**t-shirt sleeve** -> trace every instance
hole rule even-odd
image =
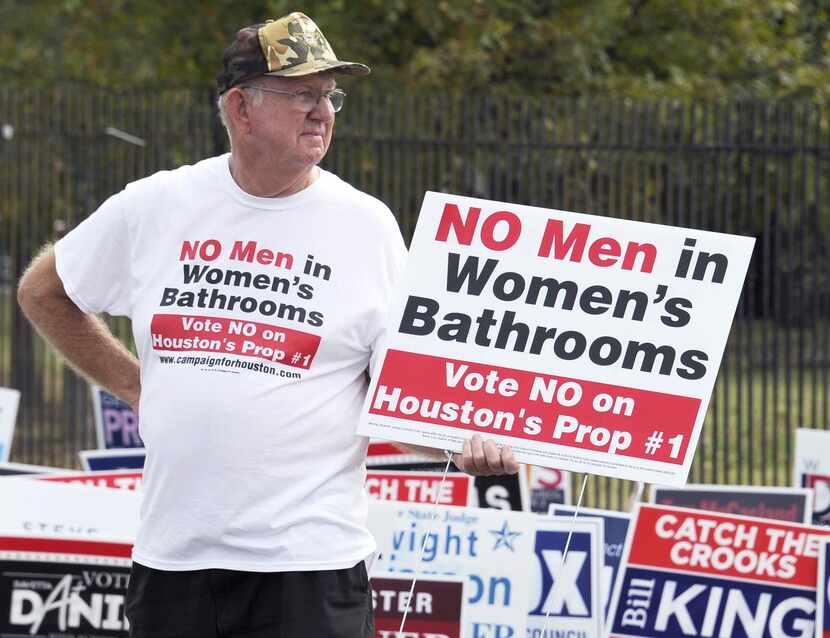
[[[131,305],[130,285],[131,279],[129,239],[125,208],[128,195],[125,190],[106,200],[97,210],[55,245],[55,255],[57,272],[70,299],[83,311],[89,313],[105,312],[109,314],[129,316]]]
[[[396,222],[390,211],[389,216],[393,227],[389,232],[390,237],[387,248],[385,260],[386,264],[385,297],[386,307],[383,316],[383,324],[378,327],[375,337],[372,342],[369,366],[369,373],[372,377],[379,371],[386,344],[390,307],[401,280],[407,257],[407,250]]]

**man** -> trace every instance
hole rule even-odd
[[[346,95],[336,87],[334,72],[365,76],[367,66],[338,60],[319,29],[301,12],[277,20],[241,29],[223,57],[223,69],[218,78],[220,114],[231,139],[231,153],[133,182],[33,263],[19,285],[19,301],[28,317],[77,369],[141,410],[141,434],[147,449],[143,503],[127,606],[132,636],[209,638],[213,636],[354,637],[373,636],[371,596],[364,561],[376,548],[366,526],[367,501],[362,486],[367,441],[353,434],[366,390],[365,370],[374,368],[389,298],[406,252],[397,224],[386,206],[318,167],[330,144],[335,116]],[[511,451],[474,438],[456,464],[474,474],[516,472]],[[91,313],[131,316],[140,364]]]

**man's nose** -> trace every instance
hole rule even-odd
[[[329,98],[324,96],[321,96],[314,108],[309,114],[311,118],[329,122],[328,121],[334,120],[335,112]]]

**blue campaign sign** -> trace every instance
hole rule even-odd
[[[738,582],[732,579],[637,568],[628,568],[624,575],[619,599],[621,606],[613,620],[609,636],[647,636],[651,638],[703,637],[726,636],[761,638],[805,638],[813,636],[815,603],[812,592],[797,588],[787,588],[773,584]]]
[[[458,575],[467,582],[466,619],[462,635],[481,638],[524,638],[526,629],[527,602],[529,593],[528,574],[533,548],[534,521],[532,515],[492,509],[448,507],[425,504],[372,500],[369,505],[369,527],[377,541],[378,553],[369,573],[373,578],[413,573],[419,569],[418,560],[423,546],[422,574]]]
[[[564,550],[568,541],[568,532],[539,531],[536,535],[534,552],[540,569],[542,588],[535,607],[530,612],[530,616],[545,616],[550,612],[551,617],[589,617],[592,612],[592,598],[591,594],[592,576],[592,535],[588,533],[574,533],[571,537],[566,557]]]
[[[603,617],[607,618],[613,588],[618,575],[627,533],[630,521],[630,515],[626,513],[607,510],[588,508],[580,508],[577,513],[577,517],[588,517],[601,519],[603,524],[603,544],[604,564],[602,570],[601,588],[603,609]],[[557,505],[551,505],[549,514],[559,517],[573,517],[576,508]]]
[[[143,448],[144,445],[139,435],[139,421],[131,407],[125,402],[98,386],[92,385],[91,389],[98,444],[101,449]]]
[[[821,633],[816,634],[822,638],[830,638],[830,541],[825,541],[821,547],[819,567],[818,597],[817,603],[818,624]]]
[[[601,522],[594,519],[585,519],[577,522],[578,527],[571,530],[566,523],[558,529],[541,529],[536,532],[534,546],[535,567],[538,577],[531,579],[531,607],[528,619],[528,636],[543,636],[542,631],[548,629],[544,636],[578,636],[587,638],[602,635],[603,620],[602,601],[600,593],[602,558],[602,531]]]
[[[666,638],[685,637],[722,638],[824,638],[816,630],[817,606],[818,550],[830,529],[768,519],[747,517],[695,509],[656,505],[638,504],[635,508],[609,615],[609,638],[631,637]]]
[[[145,450],[143,448],[131,450],[87,450],[79,452],[82,465],[85,471],[107,471],[123,469],[143,469],[145,458]]]
[[[570,552],[563,562],[563,552],[571,523],[553,518],[496,509],[468,508],[372,500],[369,507],[369,526],[378,544],[378,555],[371,568],[371,577],[412,574],[419,569],[418,561],[422,546],[421,574],[461,575],[467,583],[466,615],[463,636],[470,638],[540,638],[547,610],[554,616],[547,638],[557,635],[584,638],[600,638],[602,625],[598,588],[601,540],[601,523],[587,519],[576,523]]]

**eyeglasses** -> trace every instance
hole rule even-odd
[[[340,88],[328,91],[318,91],[305,89],[293,92],[252,85],[247,85],[240,88],[254,89],[267,92],[286,95],[292,98],[293,103],[305,112],[310,112],[317,106],[321,98],[327,99],[330,103],[334,112],[338,112],[342,109],[347,93]]]

